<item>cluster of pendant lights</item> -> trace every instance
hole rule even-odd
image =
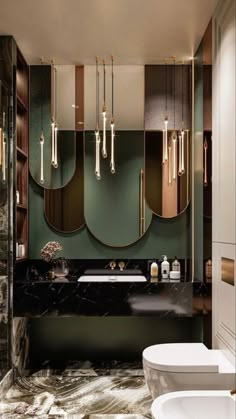
[[[100,180],[101,178],[100,157],[107,158],[107,140],[106,136],[107,118],[106,95],[106,66],[105,61],[102,62],[103,68],[103,97],[102,120],[102,152],[101,149],[101,140],[100,131],[99,116],[100,118],[99,105],[100,94],[99,89],[99,80],[100,76],[99,69],[99,60],[96,56],[96,117],[95,140],[95,173],[97,180]],[[111,133],[111,143],[110,166],[110,170],[113,175],[115,172],[114,144],[115,136],[114,111],[114,69],[113,67],[114,61],[112,56],[111,58],[112,73],[111,80],[111,92],[112,96],[111,113],[110,127]]]
[[[53,61],[51,64],[51,164],[54,168],[58,168],[58,153],[57,149],[58,139],[58,134],[57,111],[57,70]],[[44,130],[43,125],[44,119],[44,115],[43,100],[41,103],[41,124],[40,147],[40,183],[44,185],[44,140],[45,142],[44,135]],[[43,90],[43,77],[42,79],[42,92]],[[41,58],[41,64],[43,64],[43,60]]]
[[[168,117],[167,94],[167,72],[168,66],[166,61],[165,68],[165,116],[163,134],[163,150],[162,161],[163,165],[168,164],[168,185],[172,184],[172,181],[176,181],[177,176],[182,176],[185,172],[185,139],[184,120],[183,87],[183,63],[182,66],[182,126],[180,130],[176,130],[175,125],[175,65],[175,58],[174,60],[173,84],[174,98],[174,128],[169,138],[168,137]],[[188,136],[188,130],[186,135]],[[187,145],[188,143],[188,138],[187,139]]]

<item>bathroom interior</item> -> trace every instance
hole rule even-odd
[[[236,419],[236,121],[236,0],[153,0],[141,1],[77,0],[1,1],[0,20],[0,417],[6,419],[18,418],[135,419]]]

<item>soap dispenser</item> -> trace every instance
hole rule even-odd
[[[173,262],[172,263],[172,271],[180,272],[180,263],[175,255],[175,258]]]
[[[151,278],[157,278],[158,276],[158,266],[156,262],[157,261],[153,261],[150,268],[150,272]]]
[[[169,277],[170,265],[167,259],[167,256],[164,256],[164,259],[162,263],[161,264],[161,273],[162,279],[168,279]]]

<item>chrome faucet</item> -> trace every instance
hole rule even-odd
[[[236,395],[236,389],[234,389],[230,391],[231,396],[232,395]]]

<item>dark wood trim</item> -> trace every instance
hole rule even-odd
[[[75,71],[75,123],[75,130],[78,131],[83,131],[84,129],[84,66],[76,66]]]

